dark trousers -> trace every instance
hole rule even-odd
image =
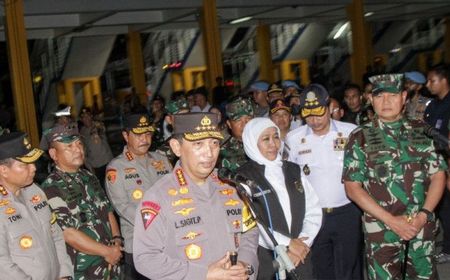
[[[314,279],[336,279],[340,280],[353,279],[363,279],[362,271],[362,242],[361,211],[352,203],[327,211],[324,211],[322,226],[311,248]]]
[[[445,189],[444,194],[441,200],[437,210],[437,213],[441,223],[443,231],[443,243],[442,252],[447,253],[445,254],[450,254],[450,191],[447,189]]]
[[[133,260],[133,255],[128,253],[124,252],[124,260],[125,280],[150,280],[136,271]]]

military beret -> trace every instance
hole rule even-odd
[[[12,132],[14,133],[0,135],[0,160],[11,158],[18,160],[24,163],[33,163],[43,154],[42,150],[36,148],[32,148],[26,134],[22,132]]]
[[[292,87],[298,90],[302,89],[293,81],[289,80],[286,80],[282,82],[282,85],[283,89],[288,89],[286,88]]]
[[[289,112],[290,114],[291,110],[291,109],[283,99],[278,99],[273,101],[272,101],[270,105],[270,114],[274,114],[276,112],[280,110],[285,110]]]
[[[384,74],[382,75],[378,75],[370,77],[369,80],[373,85],[372,95],[377,95],[383,92],[394,93],[401,93],[403,90],[404,75],[402,74]]]
[[[237,120],[241,118],[241,117],[245,115],[253,117],[254,113],[253,107],[252,103],[250,99],[239,96],[232,99],[226,106],[226,115],[228,119],[233,120]]]
[[[329,96],[327,91],[322,85],[318,84],[311,84],[305,88],[302,92],[300,98],[301,116],[305,118],[311,115],[314,116],[320,116],[324,115],[326,108],[328,105]]]
[[[424,84],[426,83],[426,79],[424,75],[421,73],[417,71],[410,71],[412,72],[407,72],[404,74],[406,79],[418,84]]]
[[[151,123],[150,124],[149,118],[147,114],[131,114],[127,116],[126,115],[124,122],[124,128],[125,130],[133,132],[135,134],[141,134],[149,132],[154,132],[155,130]]]
[[[217,116],[213,113],[185,113],[183,114],[178,114],[174,115],[173,134],[181,134],[186,140],[193,141],[200,140],[208,138],[214,138],[222,140],[223,136],[218,126]]]

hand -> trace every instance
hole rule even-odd
[[[231,263],[229,259],[229,252],[223,257],[223,258],[212,264],[208,266],[207,276],[206,279],[209,280],[248,280],[248,275],[246,274],[247,270],[244,266],[242,262],[238,261],[238,262],[235,266],[231,266]]]
[[[295,266],[296,266],[301,263],[300,262],[304,264],[305,259],[310,250],[310,249],[306,243],[302,242],[308,239],[308,237],[300,237],[302,238],[292,239],[291,240],[289,244],[288,256],[290,255],[291,260],[293,261]]]
[[[387,226],[398,235],[403,240],[407,241],[413,238],[417,235],[418,231],[416,227],[411,223],[408,223],[408,219],[406,215],[402,215],[400,216],[392,216],[386,223]]]
[[[122,251],[120,246],[116,245],[111,245],[110,247],[109,245],[105,255],[103,256],[106,262],[112,265],[116,265],[120,260],[122,256]]]
[[[415,215],[412,221],[412,225],[416,228],[418,234],[419,231],[420,232],[427,222],[427,215],[423,212],[419,212],[419,213]]]

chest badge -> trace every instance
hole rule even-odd
[[[171,196],[175,196],[179,193],[178,192],[176,189],[172,188],[168,190],[168,194]]]
[[[309,175],[311,171],[310,170],[309,166],[306,164],[305,164],[302,170],[303,170],[303,172],[307,177]]]
[[[184,240],[192,240],[196,238],[196,237],[201,235],[201,233],[198,233],[196,232],[191,231],[188,233],[183,237],[181,238]]]
[[[230,199],[226,202],[225,201],[225,205],[228,206],[234,206],[239,204],[240,202],[238,200]]]
[[[182,187],[179,189],[179,193],[182,194],[187,194],[189,191],[190,190],[186,187]]]
[[[9,200],[5,199],[1,199],[0,202],[0,207],[5,206],[9,204]]]
[[[12,215],[16,213],[16,209],[11,207],[8,207],[5,211],[6,214],[8,215]]]
[[[199,246],[195,244],[191,244],[185,247],[185,253],[186,257],[190,260],[196,260],[202,257],[202,248]]]
[[[41,196],[39,195],[33,195],[30,201],[34,204],[38,204],[41,200]]]
[[[132,194],[133,199],[138,200],[139,200],[143,197],[143,193],[141,189],[135,189]]]
[[[19,244],[22,249],[28,249],[32,247],[33,241],[31,236],[25,235],[20,238]]]
[[[174,212],[177,214],[179,214],[183,216],[187,216],[196,208],[192,207],[190,208],[184,208],[180,210]]]

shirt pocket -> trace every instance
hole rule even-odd
[[[37,233],[34,229],[30,227],[29,223],[25,223],[24,221],[16,224],[10,225],[9,229],[10,247],[9,245],[10,252],[12,256],[33,258],[39,257],[39,251],[41,251],[41,246],[39,238]]]

